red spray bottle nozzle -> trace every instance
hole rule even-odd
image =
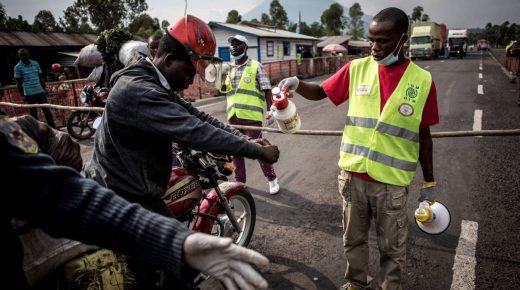
[[[282,92],[279,87],[273,87],[272,90],[272,105],[276,107],[277,110],[284,110],[289,105],[288,100],[286,96],[286,90]]]

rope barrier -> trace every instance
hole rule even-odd
[[[0,102],[0,105],[15,107],[24,108],[46,108],[61,109],[65,110],[84,111],[97,111],[101,112],[104,111],[104,108],[94,107],[86,107],[66,106],[50,104],[20,104],[5,102]]]
[[[520,135],[520,129],[503,129],[501,130],[491,130],[469,131],[457,131],[431,132],[432,138],[466,137],[479,136],[509,136]],[[82,107],[66,106],[50,104],[19,104],[4,102],[0,102],[0,105],[27,108],[49,108],[82,111],[96,111],[100,112],[104,111],[104,108],[94,107]],[[308,135],[331,136],[342,136],[343,131],[322,130],[299,130],[291,135]],[[239,129],[243,129],[261,131],[275,133],[288,134],[283,132],[279,129],[267,127],[261,127],[237,125],[230,125],[233,127]]]
[[[491,130],[469,131],[455,131],[431,132],[432,138],[462,137],[479,136],[503,136],[520,135],[520,129],[507,129],[503,130]],[[335,131],[313,130],[300,130],[292,134],[295,135],[309,135],[332,136],[342,136],[343,131]],[[232,127],[239,129],[258,130],[275,133],[281,133],[285,134],[281,130],[273,128],[265,127],[244,126],[240,125],[232,125]]]

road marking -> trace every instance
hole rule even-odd
[[[427,66],[423,68],[428,69],[431,68],[429,67],[431,66]]]
[[[442,63],[445,61],[443,60],[439,61]]]
[[[480,64],[479,69],[479,70],[483,70],[482,65],[483,64]]]
[[[479,84],[477,88],[478,94],[483,95],[484,93],[483,89],[483,85],[481,84]]]
[[[450,289],[453,290],[470,290],[475,289],[475,282],[476,274],[475,276],[476,259],[475,255],[476,249],[476,245],[478,234],[478,223],[472,221],[462,220],[461,227],[461,232],[454,260],[453,271],[453,277]]]
[[[482,79],[483,77],[482,73],[479,73],[479,79]]]
[[[474,116],[473,131],[481,131],[482,129],[482,119],[483,111],[481,110],[475,110],[474,112]],[[478,138],[482,138],[482,136],[475,136]]]

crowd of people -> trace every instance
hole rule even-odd
[[[262,138],[261,130],[238,130],[229,125],[263,126],[265,114],[271,103],[271,85],[261,63],[247,56],[248,39],[240,34],[228,37],[231,59],[222,90],[226,93],[228,125],[197,109],[177,93],[191,86],[196,74],[203,75],[207,64],[222,61],[214,56],[216,45],[213,33],[207,24],[195,17],[187,15],[168,27],[164,36],[151,36],[148,40],[149,56],[139,55],[124,68],[112,55],[103,54],[104,70],[98,85],[111,89],[102,122],[96,132],[92,156],[83,169],[84,177],[68,163],[59,163],[59,149],[46,150],[48,142],[0,112],[0,177],[7,190],[17,194],[8,194],[4,203],[4,228],[13,251],[9,251],[8,264],[8,276],[17,289],[28,289],[21,264],[23,249],[10,223],[12,218],[27,219],[54,236],[72,238],[129,254],[127,262],[136,282],[132,289],[194,289],[193,279],[199,273],[211,275],[223,283],[227,289],[266,289],[268,283],[251,265],[265,266],[269,261],[259,253],[233,244],[230,240],[191,231],[173,217],[161,198],[166,189],[173,160],[171,144],[233,156],[236,181],[247,183],[244,158],[257,159],[267,180],[269,194],[276,194],[281,190],[273,165],[280,157],[279,147]],[[433,171],[433,145],[430,128],[439,123],[436,87],[430,73],[405,57],[403,46],[408,39],[409,17],[400,9],[391,7],[382,10],[373,17],[368,32],[372,55],[349,62],[321,84],[300,81],[296,76],[283,79],[278,85],[283,90],[313,101],[329,99],[335,106],[349,101],[339,155],[338,190],[342,200],[343,240],[347,265],[343,290],[374,289],[401,289],[406,262],[408,188],[420,163],[424,179],[418,200],[435,201],[435,183]],[[36,61],[31,60],[27,49],[20,49],[14,76],[19,90],[29,104],[47,102],[41,68]],[[378,275],[372,280],[368,272],[368,233],[372,219],[376,222],[378,247],[381,256]],[[50,110],[42,109],[49,127],[44,136],[51,139],[57,135]],[[508,56],[520,58],[520,47],[515,42],[505,50]],[[59,81],[68,80],[72,75],[65,67]],[[31,109],[32,123],[37,122],[37,109]],[[520,106],[520,78],[518,101]]]

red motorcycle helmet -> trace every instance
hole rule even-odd
[[[192,15],[188,15],[181,18],[167,28],[167,31],[170,36],[176,39],[184,45],[188,54],[191,58],[192,63],[200,77],[204,79],[206,67],[210,64],[221,64],[222,60],[219,58],[214,56],[216,49],[216,41],[213,33],[210,27],[202,20]]]
[[[61,65],[57,63],[55,63],[51,65],[51,68],[52,72],[56,73],[60,73],[61,71]]]

